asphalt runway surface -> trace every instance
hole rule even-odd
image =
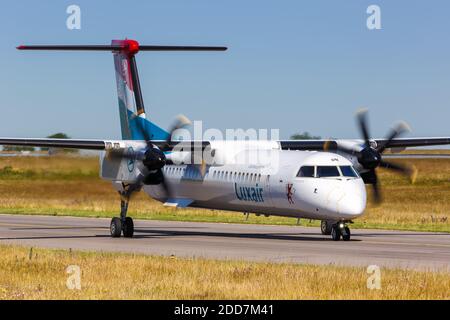
[[[135,220],[135,237],[131,239],[109,237],[109,219],[23,215],[0,215],[0,244],[16,244],[28,246],[92,251],[141,253],[145,254],[184,257],[197,257],[257,261],[283,262],[361,266],[377,265],[381,267],[397,267],[424,270],[450,270],[450,234],[403,231],[363,230],[352,229],[352,239],[348,242],[341,241],[335,242],[328,236],[321,235],[319,228],[295,226],[272,226],[245,224],[202,223]]]

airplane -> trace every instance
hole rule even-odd
[[[171,139],[175,132],[190,123],[186,118],[180,117],[168,131],[153,123],[146,115],[135,56],[142,51],[226,51],[227,47],[207,46],[177,46],[141,45],[135,40],[112,40],[111,45],[23,45],[16,48],[20,50],[46,50],[107,51],[113,53],[117,88],[122,140],[73,139],[0,138],[0,145],[13,145],[58,148],[70,148],[100,151],[100,177],[110,181],[120,196],[120,216],[111,218],[110,233],[112,237],[134,237],[134,220],[127,215],[129,202],[133,195],[142,190],[152,198],[168,206],[183,208],[189,207],[224,210],[268,216],[280,216],[321,220],[321,234],[330,235],[333,241],[352,239],[349,224],[364,213],[367,203],[366,184],[371,184],[374,198],[378,204],[381,200],[377,169],[385,168],[413,178],[415,173],[413,168],[384,160],[383,153],[386,149],[399,149],[450,144],[450,137],[399,138],[408,128],[405,123],[400,123],[383,139],[371,139],[368,129],[366,111],[358,112],[357,117],[362,139],[346,140],[323,139],[317,140],[268,140],[242,141],[218,140],[204,141]],[[257,160],[262,153],[269,160],[264,162]],[[212,155],[213,161],[205,161],[205,154]]]

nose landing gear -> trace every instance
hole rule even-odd
[[[347,241],[351,240],[351,233],[349,227],[343,222],[339,222],[337,223],[332,225],[331,230],[331,236],[333,241],[339,241],[342,236],[342,240]]]
[[[321,231],[322,235],[331,235],[332,231],[332,227],[335,222],[328,220],[322,220],[321,223]]]

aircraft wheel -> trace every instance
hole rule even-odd
[[[122,226],[121,219],[117,217],[114,217],[111,221],[110,227],[110,231],[111,235],[113,238],[120,237],[121,235],[122,230]]]
[[[351,237],[350,229],[347,227],[345,227],[345,236],[343,233],[342,237],[344,241],[349,241]]]
[[[132,238],[134,233],[134,223],[132,218],[130,217],[126,217],[125,222],[123,226],[123,236],[127,238]]]
[[[331,230],[331,236],[333,241],[339,241],[341,237],[341,233],[337,225],[334,225]]]
[[[321,231],[322,235],[330,235],[332,230],[332,225],[331,221],[322,220],[321,223]]]

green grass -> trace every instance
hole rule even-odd
[[[39,171],[30,169],[22,170],[15,169],[11,166],[6,166],[0,169],[0,180],[60,180],[83,179],[98,178],[98,172],[89,170],[76,169],[68,171]]]

